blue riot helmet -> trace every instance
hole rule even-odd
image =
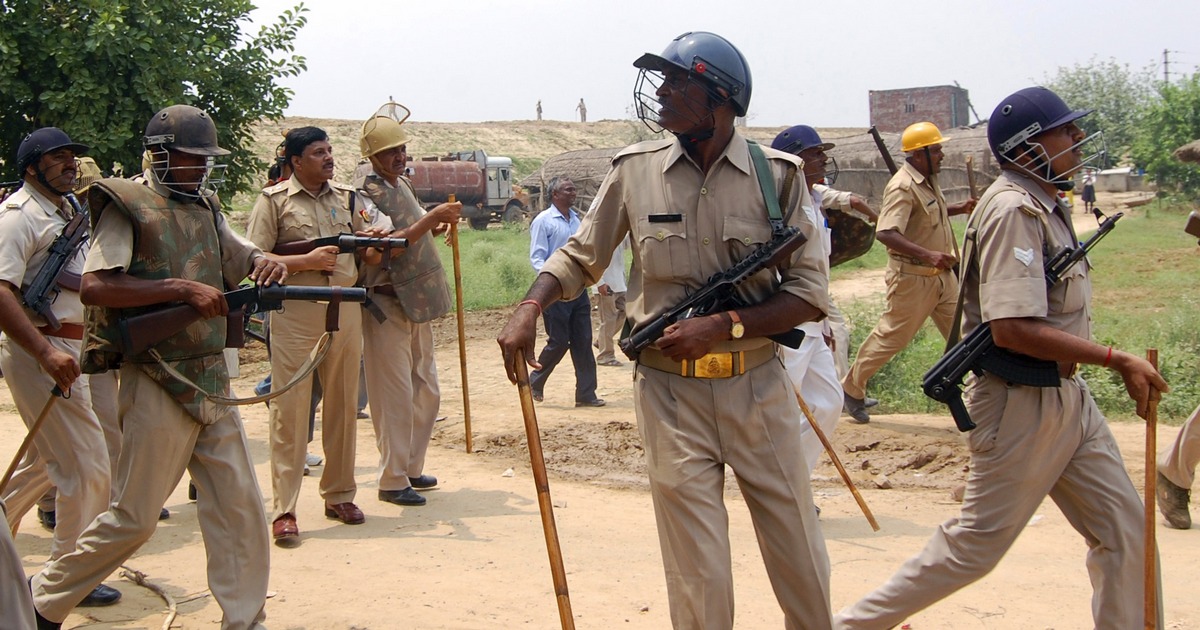
[[[1020,90],[1003,99],[993,112],[988,123],[988,141],[994,155],[1001,164],[1008,163],[1018,166],[1024,172],[1061,190],[1073,189],[1072,175],[1085,165],[1101,159],[1105,151],[1101,132],[1094,133],[1055,155],[1049,155],[1043,145],[1033,140],[1039,134],[1072,122],[1090,114],[1094,110],[1073,110],[1054,92],[1044,87],[1036,86]],[[1084,155],[1079,166],[1066,173],[1055,173],[1052,164],[1056,157],[1079,149]]]
[[[726,39],[713,33],[697,31],[682,34],[673,40],[660,55],[646,53],[634,62],[634,66],[640,69],[634,93],[638,117],[654,132],[662,131],[659,107],[666,107],[659,101],[656,93],[665,81],[664,73],[672,69],[685,73],[688,81],[697,83],[703,87],[709,99],[708,103],[695,103],[692,109],[708,113],[702,117],[691,113],[675,112],[699,125],[703,123],[705,118],[711,118],[711,112],[725,102],[729,102],[738,116],[746,116],[752,89],[752,80],[749,67],[742,53]]]

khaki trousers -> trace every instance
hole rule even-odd
[[[364,310],[362,315],[365,367],[372,421],[380,454],[379,490],[401,490],[410,487],[409,477],[419,477],[422,473],[440,402],[440,394],[434,357],[433,331],[430,323],[413,323],[406,318],[394,298],[377,295],[375,299],[389,319],[381,323]]]
[[[907,346],[927,319],[932,317],[943,337],[948,337],[957,303],[958,281],[949,270],[934,276],[924,276],[905,274],[890,268],[885,273],[887,306],[878,323],[860,347],[854,363],[842,383],[846,394],[861,399],[865,397],[868,380],[895,355]]]
[[[111,479],[110,464],[100,423],[92,408],[89,378],[81,377],[72,385],[69,398],[58,398],[34,438],[33,446],[23,461],[20,474],[15,474],[3,500],[9,507],[7,518],[12,529],[52,485],[57,488],[56,511],[57,524],[49,557],[53,560],[75,549],[78,536],[95,517],[107,509],[110,499]],[[32,426],[49,398],[55,382],[41,367],[37,360],[5,335],[0,341],[0,365],[18,411],[28,427]],[[77,357],[80,353],[80,342],[56,337],[46,337],[50,344],[57,349]]]
[[[1181,428],[1175,442],[1168,448],[1160,451],[1157,463],[1157,470],[1174,484],[1185,489],[1191,488],[1195,479],[1195,470],[1200,460],[1200,422],[1196,421],[1200,413],[1199,406]]]
[[[826,437],[832,440],[843,406],[843,393],[837,378],[833,353],[822,337],[806,335],[799,349],[780,346],[780,355],[796,394],[802,397]],[[807,418],[802,416],[801,438],[804,455],[810,476],[825,451],[824,446],[813,430]]]
[[[960,515],[942,524],[921,553],[904,563],[888,582],[836,616],[835,628],[887,629],[987,574],[997,565],[1048,494],[1071,524],[1083,536],[1088,548],[1086,564],[1093,588],[1092,609],[1095,628],[1121,630],[1143,627],[1143,505],[1125,469],[1114,438],[1081,378],[1065,379],[1058,389],[1009,385],[990,375],[977,379],[969,375],[965,403],[978,427],[967,435],[971,452],[970,472]],[[1162,627],[1160,594],[1158,627]]]
[[[840,382],[849,372],[849,351],[850,337],[848,324],[843,312],[834,304],[830,301],[829,310],[826,318],[830,325],[834,344],[832,351],[837,375],[839,390],[841,386]]]
[[[117,403],[117,371],[109,371],[98,374],[83,375],[88,381],[91,392],[92,408],[100,423],[103,432],[110,465],[110,472],[115,470],[120,451],[120,432]],[[44,462],[37,453],[36,446],[32,446],[14,474],[14,480],[25,478],[20,484],[43,485],[49,487],[36,502],[37,507],[45,512],[53,512],[56,508],[56,490],[49,479]],[[28,508],[8,524],[14,531]],[[111,484],[111,498],[115,500],[116,486]]]
[[[122,428],[122,451],[115,481],[119,492],[113,506],[94,520],[80,536],[75,550],[48,564],[32,581],[35,606],[46,619],[61,622],[86,595],[140,548],[155,531],[162,506],[187,469],[198,491],[197,515],[206,550],[209,588],[223,612],[223,630],[258,629],[263,618],[269,571],[269,540],[262,502],[240,417],[234,407],[206,405],[212,424],[201,425],[134,364],[121,367],[119,400]]]
[[[830,628],[829,561],[812,499],[807,466],[801,446],[801,415],[791,383],[781,363],[774,359],[742,375],[726,379],[687,378],[638,365],[634,378],[634,401],[646,459],[667,584],[673,626],[677,629],[727,630],[733,627],[734,608],[728,520],[723,494],[726,464],[732,467],[752,517],[764,562],[788,629]]]
[[[598,320],[596,333],[593,345],[598,351],[596,358],[597,363],[608,361],[616,359],[614,348],[614,337],[619,333],[625,322],[625,292],[613,293],[607,295],[597,294],[598,306]]]
[[[322,422],[322,443],[325,459],[319,486],[321,495],[329,505],[353,501],[356,491],[354,472],[358,378],[362,347],[361,306],[345,302],[340,306],[339,323],[340,330],[334,333],[328,353],[317,369],[323,387]],[[307,448],[308,425],[311,406],[311,375],[286,393],[272,400],[270,411],[270,429],[273,500],[272,520],[286,513],[296,514]],[[326,304],[290,300],[283,310],[271,314],[271,349],[272,386],[282,386],[290,381],[307,358],[325,329]]]
[[[0,630],[28,630],[35,627],[35,619],[33,613],[33,606],[21,558],[15,547],[13,540],[8,528],[0,526],[0,614]],[[0,511],[5,511],[4,501],[0,500]]]

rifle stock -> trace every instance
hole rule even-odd
[[[772,236],[772,240],[760,246],[745,258],[726,270],[713,275],[705,285],[673,307],[645,325],[635,330],[619,343],[622,352],[632,360],[636,360],[640,352],[663,336],[666,328],[677,321],[716,312],[733,300],[737,285],[764,269],[777,265],[805,243],[807,239],[797,227],[788,227]],[[803,337],[803,332],[793,330],[769,338],[793,347],[798,347]]]
[[[365,302],[367,298],[366,289],[357,287],[327,287],[291,286],[273,284],[265,287],[252,286],[241,288],[224,293],[231,315],[237,312],[253,312],[282,309],[284,300],[298,300],[328,302],[337,299],[348,302]],[[140,354],[157,344],[182,331],[202,318],[201,314],[189,304],[178,304],[120,320],[118,325],[120,334],[120,352],[127,357]]]

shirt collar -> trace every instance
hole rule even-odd
[[[47,215],[55,214],[60,208],[56,208],[55,204],[32,185],[27,184],[22,187],[27,190],[30,196]],[[63,203],[64,207],[61,209],[64,216],[68,216],[71,213],[65,208],[66,203],[64,199]]]
[[[310,193],[298,180],[294,174],[288,179],[288,191],[287,193],[289,197],[300,193],[306,194],[314,198],[319,198],[331,190],[331,188],[328,181],[324,182],[321,188],[315,196]]]
[[[915,183],[922,184],[926,182],[926,177],[919,170],[906,160],[905,161],[902,167],[911,177]]]
[[[1026,190],[1045,210],[1052,211],[1058,204],[1058,200],[1056,196],[1052,196],[1045,191],[1034,179],[1022,173],[1004,168],[1003,173],[1017,184]]]
[[[569,222],[573,219],[578,216],[574,208],[568,208],[567,215],[563,215],[561,211],[557,206],[552,203],[550,209],[553,209],[555,211],[553,216],[557,218],[565,220]]]
[[[750,174],[750,155],[746,139],[735,130],[729,142],[722,153],[714,163],[714,167],[723,160],[727,161],[732,165],[746,174]],[[691,162],[691,158],[687,156],[680,140],[676,137],[670,148],[663,166],[664,173],[680,159],[685,158]]]

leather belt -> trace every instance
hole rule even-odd
[[[1070,363],[1058,362],[1058,373],[1060,377],[1065,379],[1073,377],[1077,373],[1078,363]]]
[[[920,264],[920,265],[907,262],[898,259],[894,257],[889,257],[888,267],[900,273],[911,275],[926,276],[930,277],[938,275],[947,270]]]
[[[57,331],[48,326],[41,326],[36,329],[44,335],[48,336],[74,340],[82,340],[85,327],[81,324],[67,323],[62,323]]]
[[[717,379],[738,376],[771,360],[776,356],[774,343],[748,350],[707,354],[696,360],[676,361],[668,358],[655,348],[648,348],[642,351],[638,359],[638,364],[663,372],[691,378]]]
[[[389,284],[390,285],[381,285],[370,287],[373,292],[377,294],[384,295],[392,297],[397,297],[397,294],[395,290],[394,286]]]

